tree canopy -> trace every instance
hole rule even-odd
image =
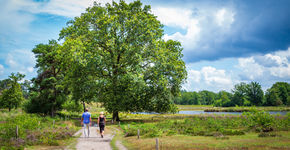
[[[88,8],[82,15],[69,22],[67,27],[62,30],[59,37],[64,40],[62,51],[64,61],[62,65],[66,72],[66,78],[73,91],[78,92],[77,96],[82,99],[86,99],[86,97],[82,97],[81,93],[91,99],[94,97],[105,106],[106,110],[113,113],[113,118],[118,120],[118,112],[127,111],[144,111],[167,112],[172,108],[172,101],[173,97],[178,95],[181,85],[186,77],[186,72],[185,65],[182,59],[182,48],[179,42],[171,40],[165,41],[162,39],[163,33],[162,25],[151,12],[151,8],[147,5],[143,6],[141,2],[137,1],[128,4],[122,0],[118,3],[114,2],[103,7],[95,2],[93,7]],[[78,82],[86,83],[81,86]]]
[[[64,74],[60,68],[61,59],[57,53],[60,47],[56,40],[52,40],[47,44],[39,44],[32,50],[36,57],[36,68],[38,68],[38,76],[32,79],[33,85],[30,90],[30,97],[29,101],[25,104],[25,108],[27,112],[34,113],[40,113],[49,114],[53,117],[56,111],[61,109],[61,105],[65,102],[66,98],[66,90],[63,83]]]

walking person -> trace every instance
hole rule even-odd
[[[103,138],[104,134],[105,125],[106,121],[106,119],[103,112],[101,112],[99,118],[98,119],[98,123],[100,130],[101,137]]]
[[[83,125],[84,133],[85,137],[89,137],[90,131],[89,127],[90,127],[92,121],[91,119],[91,115],[88,111],[88,108],[86,108],[84,113],[82,115],[81,121],[81,125]],[[86,131],[87,129],[87,133]]]

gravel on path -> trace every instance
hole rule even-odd
[[[81,134],[81,135],[78,139],[76,147],[77,150],[112,150],[110,143],[114,135],[108,133],[107,135],[105,132],[104,138],[101,138],[99,131],[97,127],[90,127],[90,135],[89,137],[85,137],[83,131],[83,129],[79,130],[75,135],[77,135]]]

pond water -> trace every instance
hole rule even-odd
[[[225,114],[238,115],[242,114],[242,112],[205,112],[202,110],[194,110],[190,111],[179,111],[178,114],[187,114],[191,115],[206,114],[221,114],[221,115]],[[286,115],[287,113],[287,111],[269,111],[270,114],[275,114]],[[152,113],[144,112],[136,112],[132,114],[157,114],[159,113],[150,112]]]
[[[178,115],[179,114],[189,114],[193,115],[200,114],[230,114],[239,115],[243,113],[241,112],[205,112],[202,110],[199,111],[197,110],[193,111],[179,111]],[[269,111],[270,114],[275,114],[286,115],[287,113],[287,111]]]

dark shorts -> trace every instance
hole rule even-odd
[[[100,124],[99,126],[100,130],[100,132],[104,131],[105,125],[104,124]]]

